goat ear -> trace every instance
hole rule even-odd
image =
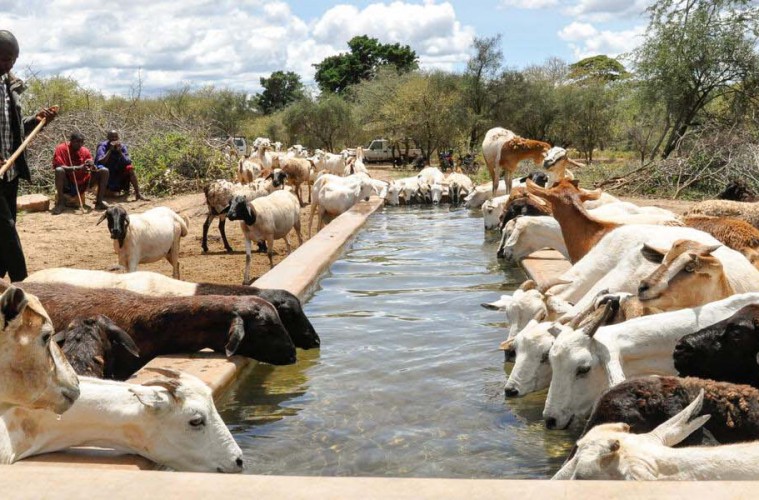
[[[602,196],[603,192],[600,188],[593,190],[585,190],[580,192],[579,198],[582,202],[586,201],[597,200]],[[571,182],[573,183],[579,182],[575,180]]]
[[[227,357],[230,357],[235,354],[239,346],[245,335],[244,322],[241,316],[237,312],[233,312],[233,319],[229,329],[228,341],[225,347]]]
[[[138,400],[138,401],[149,409],[155,412],[159,412],[170,407],[171,403],[171,392],[160,392],[145,386],[152,385],[160,385],[155,381],[151,381],[141,385],[134,385],[128,389]]]
[[[135,357],[140,357],[139,349],[130,335],[113,322],[111,319],[106,316],[100,315],[98,318],[98,322],[105,331],[109,340],[113,343],[121,346]]]
[[[103,213],[96,223],[96,225],[99,225],[102,221],[106,219],[108,213],[104,212]]]
[[[711,255],[711,254],[723,245],[720,244],[710,246],[706,247],[699,252],[698,255],[703,256]]]
[[[25,292],[21,289],[11,285],[7,289],[0,297],[0,313],[3,317],[4,321],[3,329],[10,322],[22,313],[28,302]]]
[[[527,291],[534,289],[537,289],[537,284],[534,280],[530,279],[528,279],[523,282],[519,287],[520,290]]]
[[[513,345],[514,340],[513,338],[504,341],[500,343],[499,348],[499,350],[506,351],[510,351],[514,350],[514,346]]]
[[[659,264],[663,262],[664,257],[668,251],[662,249],[658,249],[653,247],[646,243],[644,243],[641,249],[641,252],[644,258],[650,262]]]

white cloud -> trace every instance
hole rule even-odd
[[[475,33],[474,28],[460,24],[451,3],[431,0],[417,1],[413,0],[372,3],[360,8],[350,5],[335,5],[313,19],[304,19],[294,7],[296,1],[238,0],[129,0],[0,0],[0,26],[15,33],[22,49],[15,71],[22,73],[26,67],[43,76],[59,74],[72,77],[84,85],[111,94],[127,94],[140,73],[145,93],[152,93],[185,84],[226,86],[247,91],[259,91],[259,78],[277,70],[296,71],[306,83],[313,78],[314,64],[331,55],[348,50],[346,42],[355,35],[366,34],[386,43],[408,44],[418,53],[422,66],[450,69],[465,62]]]
[[[631,51],[642,43],[646,27],[642,25],[626,30],[619,31],[599,30],[587,23],[574,22],[560,30],[558,34],[560,38],[568,42],[576,59],[580,59],[596,55],[603,54],[614,57]]]
[[[556,6],[560,4],[560,0],[502,0],[501,2],[502,6],[507,7],[512,7],[522,9],[542,9]]]
[[[581,19],[599,22],[603,22],[615,20],[622,20],[643,15],[647,7],[652,4],[655,0],[580,0],[568,6],[565,10],[568,15]]]

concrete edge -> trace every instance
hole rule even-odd
[[[543,250],[532,253],[520,262],[522,267],[530,279],[534,280],[539,286],[545,284],[551,280],[558,277],[571,268],[572,264],[560,253],[554,250]]]
[[[340,255],[371,214],[383,205],[383,200],[374,196],[367,202],[361,202],[334,220],[253,284],[261,288],[280,288],[288,290],[303,300],[316,285],[317,280]],[[253,361],[240,356],[229,358],[217,353],[203,351],[187,355],[160,356],[152,360],[128,380],[137,384],[156,377],[151,368],[166,368],[187,372],[198,377],[211,387],[215,398],[219,398],[228,386],[234,382],[241,371]],[[140,470],[155,469],[156,465],[141,456],[119,454],[113,451],[94,448],[78,448],[65,451],[35,456],[19,461],[15,465],[32,466],[36,465],[78,467],[93,467],[113,469]]]

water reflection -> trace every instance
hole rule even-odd
[[[484,239],[481,220],[460,209],[397,207],[374,215],[341,260],[334,264],[305,308],[322,339],[322,351],[299,351],[298,364],[282,367],[255,365],[219,405],[245,453],[247,472],[262,474],[495,478],[512,477],[546,477],[557,470],[572,442],[570,433],[545,431],[541,420],[544,393],[505,401],[502,393],[505,375],[502,352],[496,349],[504,333],[503,317],[478,305],[495,300],[506,290],[512,290],[525,278],[520,270],[504,266],[495,259],[497,238]]]

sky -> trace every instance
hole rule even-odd
[[[475,37],[490,37],[501,33],[505,67],[520,69],[556,56],[570,63],[595,54],[620,55],[640,45],[647,21],[644,9],[652,0],[314,0],[0,0],[0,29],[8,29],[17,36],[21,49],[14,71],[22,76],[31,73],[44,77],[58,75],[74,78],[83,86],[110,95],[128,96],[141,82],[143,94],[152,95],[189,85],[194,88],[209,85],[254,93],[261,90],[259,79],[279,70],[296,72],[306,84],[313,85],[314,63],[347,50],[346,42],[356,35],[366,34],[383,42],[407,44],[416,51],[422,68],[463,72]]]

